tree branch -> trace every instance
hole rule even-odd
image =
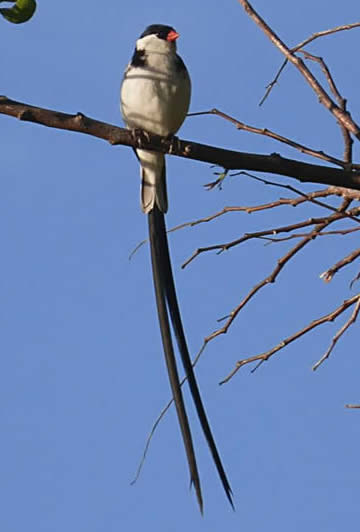
[[[261,29],[274,45],[278,48],[288,61],[292,63],[296,67],[319,98],[320,103],[326,107],[333,115],[337,120],[341,124],[360,141],[360,129],[351,116],[349,112],[345,111],[338,106],[334,100],[330,97],[305,64],[302,59],[297,56],[279,37],[268,25],[265,21],[255,10],[247,0],[239,0],[245,11],[256,24]]]
[[[316,150],[281,135],[266,128],[259,128],[246,124],[235,118],[215,108],[211,109],[211,110],[193,113],[190,113],[189,116],[208,115],[216,115],[234,124],[237,129],[260,135],[266,136],[287,145],[313,157],[321,159],[332,164],[345,168],[349,165],[347,163],[328,154],[321,150]]]
[[[360,170],[344,170],[318,165],[310,164],[281,157],[279,154],[263,155],[233,151],[181,139],[176,142],[153,135],[145,136],[126,129],[87,117],[81,113],[73,115],[34,106],[8,99],[4,96],[0,96],[0,113],[23,120],[54,128],[77,132],[103,139],[114,145],[122,145],[156,151],[220,166],[228,170],[240,169],[271,173],[294,178],[302,182],[320,183],[352,189],[360,189]]]
[[[332,322],[348,308],[359,301],[359,293],[345,301],[338,307],[324,316],[314,320],[303,328],[280,342],[271,349],[263,353],[237,361],[233,370],[219,383],[222,384],[227,383],[244,365],[255,362],[261,363],[270,359],[275,354],[305,334],[322,324],[328,322]],[[315,370],[317,366],[312,368]]]

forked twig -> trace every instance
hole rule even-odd
[[[343,258],[330,268],[321,274],[320,277],[322,279],[326,282],[330,282],[333,278],[336,273],[342,268],[347,265],[350,264],[360,256],[360,249],[357,249],[348,254],[347,256]]]
[[[303,54],[305,58],[319,63],[322,70],[327,81],[331,91],[336,99],[338,103],[340,108],[345,112],[347,111],[347,104],[346,100],[340,93],[337,87],[328,67],[323,59],[308,52],[300,49],[299,52]],[[352,159],[352,149],[353,141],[349,132],[347,128],[343,124],[339,122],[339,125],[343,136],[344,142],[344,163],[351,163]]]
[[[350,30],[360,26],[360,22],[339,26],[331,29],[318,32],[315,33],[291,49],[292,52],[296,52],[298,51],[313,41],[321,37],[327,36],[341,31]],[[267,85],[265,93],[259,104],[260,107],[267,98],[273,87],[277,84],[278,80],[288,61],[289,60],[285,59],[275,76],[275,78]]]
[[[271,349],[263,353],[240,360],[236,363],[235,368],[219,383],[222,384],[227,383],[239,370],[242,367],[247,364],[255,362],[263,362],[269,360],[273,355],[281,350],[285,347],[310,331],[322,324],[328,322],[333,321],[348,308],[356,303],[358,308],[360,300],[360,296],[359,294],[349,299],[344,301],[341,305],[334,310],[318,319],[314,320],[306,326],[292,335],[286,338]],[[314,365],[313,370],[317,369]]]
[[[241,237],[232,241],[221,244],[216,244],[196,249],[193,253],[181,266],[183,268],[187,267],[191,262],[201,254],[211,251],[217,251],[219,254],[252,239],[266,236],[275,235],[285,232],[290,232],[305,227],[316,225],[315,229],[306,238],[306,240],[313,240],[324,227],[336,221],[347,218],[347,215],[339,209],[338,211],[332,215],[324,217],[311,218],[307,220],[284,226],[280,226],[260,231],[250,233],[246,233]],[[354,217],[360,213],[360,207],[355,207],[349,211],[349,214]],[[282,259],[279,260],[279,264],[282,260]]]
[[[348,321],[342,326],[332,339],[331,344],[326,352],[312,368],[315,372],[318,368],[330,355],[336,344],[341,337],[346,331],[356,320],[358,316],[360,308],[360,296],[359,294],[356,296],[357,300],[356,305],[354,310]]]
[[[312,73],[307,67],[301,58],[297,56],[293,50],[286,45],[265,21],[256,11],[247,0],[239,0],[245,11],[255,23],[286,58],[290,62],[295,66],[316,94],[320,102],[336,119],[340,123],[360,141],[360,127],[353,119],[349,112],[345,112],[327,93]]]

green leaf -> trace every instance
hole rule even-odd
[[[14,6],[10,8],[0,8],[0,14],[7,20],[12,23],[18,24],[23,23],[29,20],[33,15],[36,9],[36,4],[35,0],[17,0]],[[1,2],[5,0],[0,0]],[[8,1],[14,1],[10,0]]]

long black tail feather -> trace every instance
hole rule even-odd
[[[166,293],[164,279],[162,239],[159,235],[159,229],[157,221],[158,215],[163,216],[155,205],[155,209],[150,212],[148,216],[152,266],[154,283],[158,315],[166,363],[171,387],[186,453],[191,477],[191,483],[193,483],[201,513],[203,513],[203,504],[200,481],[189,423],[185,407],[172,343],[169,319],[166,303]]]
[[[164,214],[156,207],[149,214],[149,227],[154,280],[160,325],[162,332],[163,343],[167,361],[170,381],[173,392],[189,463],[190,470],[197,494],[201,499],[201,491],[197,491],[187,448],[189,444],[185,439],[182,425],[185,417],[191,443],[192,453],[194,455],[190,431],[185,409],[181,419],[179,413],[180,409],[177,403],[172,382],[176,374],[176,381],[177,394],[181,397],[180,402],[184,406],[170,333],[168,311],[169,311],[184,369],[188,379],[191,392],[203,432],[209,447],[226,495],[233,509],[232,491],[223,466],[206,414],[191,362],[180,314],[170,259]],[[168,358],[174,359],[171,365],[176,367],[170,376]],[[195,456],[193,456],[197,476]],[[162,318],[160,320],[160,307]]]

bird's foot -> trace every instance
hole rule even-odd
[[[141,149],[143,148],[144,142],[149,144],[150,140],[150,136],[148,132],[139,128],[135,128],[131,130],[131,133],[132,137],[136,144],[136,148]]]
[[[171,143],[169,145],[168,153],[171,154],[179,152],[181,148],[181,143],[180,139],[176,136],[172,134],[171,134],[166,137],[166,141]]]

